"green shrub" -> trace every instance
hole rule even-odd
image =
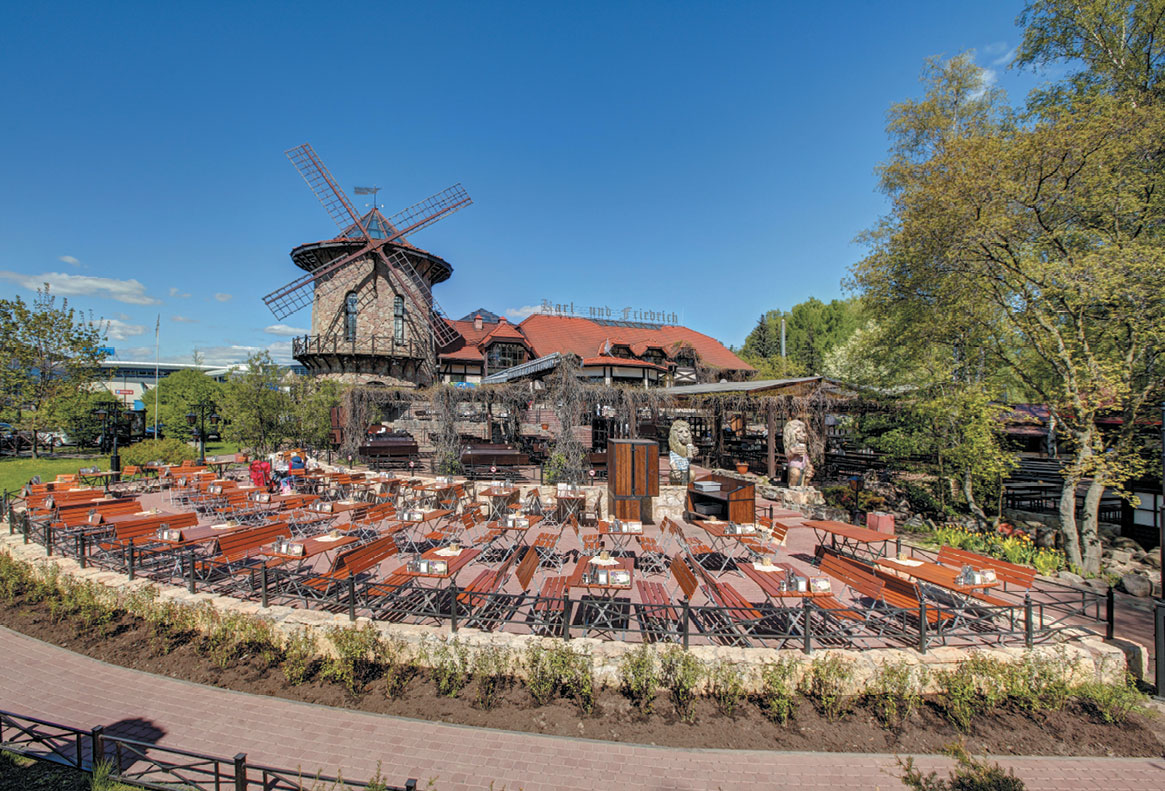
[[[760,671],[760,690],[757,696],[757,703],[763,715],[772,721],[782,725],[786,724],[794,706],[794,687],[793,680],[797,667],[797,661],[789,656],[773,662],[764,663]]]
[[[921,704],[921,690],[925,681],[925,669],[912,664],[904,659],[896,662],[887,662],[880,666],[867,695],[867,701],[876,718],[886,727],[895,732],[899,731]]]
[[[998,764],[989,764],[971,758],[961,746],[949,749],[950,754],[956,758],[957,764],[950,774],[949,779],[940,779],[935,772],[924,775],[914,767],[913,758],[898,759],[899,766],[905,771],[902,780],[903,784],[916,791],[1023,791],[1025,787],[1022,781],[1009,769],[1006,773]]]
[[[6,554],[0,553],[0,595],[6,603],[13,603],[28,590],[33,583],[33,570],[29,564],[18,561]]]
[[[267,668],[277,663],[278,643],[272,624],[268,621],[241,613],[209,610],[204,612],[202,649],[216,667],[225,668],[234,662],[253,656],[257,657]]]
[[[745,697],[745,690],[743,676],[739,668],[735,664],[722,660],[712,665],[708,672],[708,681],[709,693],[721,714],[727,716],[732,716]]]
[[[475,705],[483,709],[490,709],[495,706],[503,691],[508,687],[512,680],[513,663],[511,653],[507,650],[493,645],[477,650],[473,658],[472,672],[476,685]]]
[[[1149,710],[1146,705],[1149,698],[1138,690],[1133,676],[1126,673],[1124,683],[1109,683],[1096,681],[1085,683],[1076,689],[1076,696],[1106,724],[1124,723],[1133,714],[1146,714]]]
[[[648,645],[642,645],[624,654],[619,665],[619,674],[623,692],[643,714],[649,714],[660,684],[660,671],[654,650]]]
[[[852,702],[848,689],[854,673],[852,664],[832,653],[814,659],[801,681],[799,691],[808,698],[814,701],[829,721],[836,721],[849,712]]]
[[[192,639],[197,633],[198,616],[194,608],[171,601],[160,601],[155,598],[146,608],[141,615],[145,620],[151,632],[151,643],[156,652],[167,654],[176,647]]]
[[[293,686],[297,686],[306,682],[314,673],[319,661],[316,639],[313,632],[307,628],[301,628],[291,633],[286,639],[283,646],[283,659],[281,667],[285,679]]]
[[[1006,674],[1006,692],[1008,700],[1021,709],[1030,712],[1041,710],[1061,710],[1071,695],[1069,681],[1074,669],[1074,663],[1046,657],[1027,656],[1022,663],[1010,665]]]
[[[467,685],[470,676],[471,664],[469,653],[456,637],[447,642],[439,642],[435,649],[430,651],[430,673],[438,693],[443,696],[454,697]]]
[[[386,697],[394,699],[402,695],[412,680],[418,675],[420,666],[420,655],[410,649],[410,645],[398,637],[382,642],[380,662],[384,672]]]
[[[983,706],[977,687],[974,675],[965,662],[953,671],[938,671],[935,676],[939,687],[936,699],[945,716],[958,728],[966,731]]]
[[[687,650],[674,646],[664,652],[660,657],[660,675],[663,685],[668,689],[678,717],[685,722],[693,722],[695,718],[695,701],[699,687],[705,675],[705,668],[702,662]]]
[[[121,464],[140,466],[155,460],[160,460],[168,464],[177,465],[197,458],[197,450],[180,440],[175,438],[167,438],[158,440],[144,440],[133,444],[120,450]]]
[[[360,627],[351,626],[330,628],[327,634],[335,652],[325,659],[320,675],[323,678],[343,684],[351,694],[355,695],[376,670],[380,647],[379,633],[369,622]]]

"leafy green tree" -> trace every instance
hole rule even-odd
[[[93,414],[94,410],[115,403],[120,403],[119,399],[106,389],[98,387],[94,389],[81,389],[61,394],[46,407],[47,413],[45,424],[63,431],[73,443],[83,447],[97,445],[102,429],[102,419]]]
[[[822,373],[826,354],[849,337],[863,322],[861,305],[857,299],[836,300],[824,303],[814,297],[796,305],[789,311],[771,310],[762,316],[746,339],[741,352],[742,357],[761,371],[766,378],[777,378]],[[782,318],[786,325],[786,358],[780,359],[780,330]],[[769,377],[763,372],[780,372],[775,376]]]
[[[275,363],[266,351],[249,356],[245,369],[230,376],[223,389],[223,412],[229,419],[225,431],[228,438],[258,453],[266,453],[276,448],[287,435],[291,402],[283,387],[283,369]]]
[[[223,385],[215,381],[200,370],[186,369],[174,372],[159,380],[156,394],[150,393],[143,398],[146,406],[146,426],[154,425],[155,409],[155,399],[157,403],[157,416],[163,435],[186,441],[192,441],[195,427],[189,426],[186,417],[194,405],[204,400],[212,402],[219,408],[218,414],[225,419],[227,415],[223,410]]]
[[[954,380],[970,384],[1002,371],[1022,384],[1028,396],[1047,404],[1072,439],[1073,457],[1065,469],[1060,511],[1068,559],[1091,573],[1098,570],[1100,549],[1096,520],[1101,493],[1139,471],[1134,426],[1158,393],[1165,375],[1162,336],[1165,331],[1165,302],[1160,297],[1159,277],[1165,266],[1161,242],[1164,181],[1160,140],[1165,138],[1165,112],[1102,94],[1061,107],[1045,106],[1021,123],[992,97],[966,56],[929,69],[926,97],[892,108],[890,128],[895,140],[890,163],[883,167],[883,186],[893,203],[890,215],[868,237],[872,252],[854,268],[854,279],[878,320],[892,326],[903,344],[919,350],[934,346],[949,352]],[[1115,437],[1101,434],[1097,418],[1115,411],[1125,420]],[[1076,485],[1089,479],[1082,523],[1076,520]]]
[[[1079,68],[1065,80],[1036,94],[1035,106],[1062,105],[1073,97],[1100,92],[1124,95],[1141,104],[1160,101],[1165,91],[1165,0],[1035,0],[1028,3],[1018,21],[1025,26],[1024,37],[1015,59],[1018,66],[1042,66],[1056,62],[1066,62]]]
[[[290,420],[286,437],[299,446],[319,448],[331,443],[331,410],[340,404],[344,388],[337,381],[313,377],[302,377],[289,373],[284,381],[287,387],[290,404]]]
[[[99,364],[105,359],[101,349],[105,334],[98,322],[69,306],[67,299],[62,299],[59,304],[46,283],[30,305],[18,296],[0,301],[0,394],[8,407],[15,412],[19,426],[30,431],[34,439],[32,453],[35,458],[39,452],[36,432],[53,427],[45,423],[51,412],[50,405],[57,399],[94,386],[98,382]]]

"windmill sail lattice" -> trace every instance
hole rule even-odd
[[[436,372],[436,352],[461,337],[445,319],[443,312],[433,297],[430,285],[418,272],[409,255],[401,246],[407,244],[403,235],[418,231],[473,203],[461,184],[456,184],[388,218],[375,209],[360,216],[309,144],[303,144],[285,153],[342,232],[340,237],[351,243],[362,243],[356,251],[349,244],[345,254],[330,262],[314,251],[306,259],[312,271],[264,296],[264,301],[277,319],[282,320],[349,281],[334,275],[362,260],[378,259],[386,265],[398,290],[411,305],[410,324],[416,319],[417,332],[429,334],[427,362],[432,374]]]

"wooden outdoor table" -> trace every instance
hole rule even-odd
[[[428,579],[440,581],[451,581],[458,572],[477,557],[479,550],[470,548],[462,548],[456,556],[441,554],[441,548],[432,548],[422,554],[421,558],[430,561],[444,561],[448,564],[445,574],[429,572],[423,573],[412,570],[407,564],[396,571],[418,579]]]
[[[568,521],[571,516],[579,518],[585,505],[586,498],[584,494],[581,493],[577,494],[570,494],[556,495],[556,515],[559,522],[564,523]]]
[[[789,564],[773,564],[774,571],[760,571],[750,562],[745,562],[737,565],[744,575],[755,582],[767,598],[772,599],[791,598],[808,599],[829,597],[834,595],[832,591],[807,591],[781,590],[780,585],[790,574],[795,573],[799,576],[808,576],[799,572]]]
[[[640,522],[637,530],[627,530],[626,525],[622,523],[624,529],[614,530],[615,526],[613,522],[601,521],[597,523],[597,528],[600,535],[611,538],[613,549],[621,553],[625,553],[632,538],[638,538],[644,534],[643,526]]]
[[[495,487],[491,486],[479,492],[479,496],[486,498],[488,509],[488,519],[493,520],[501,519],[506,515],[508,503],[515,493],[521,491],[515,487]]]
[[[94,473],[84,473],[78,472],[78,480],[88,485],[103,485],[105,492],[108,492],[110,483],[118,479],[122,476],[120,471],[105,471]]]
[[[819,543],[823,543],[828,535],[832,548],[856,557],[860,553],[865,553],[876,559],[885,557],[888,543],[896,542],[897,537],[858,526],[830,520],[814,520],[803,522],[804,526],[812,528],[817,536]],[[875,543],[881,545],[879,549],[874,548]]]
[[[266,556],[283,560],[298,561],[304,561],[324,553],[355,543],[357,539],[350,535],[342,535],[338,537],[326,536],[316,536],[300,539],[296,539],[290,542],[304,546],[304,554],[281,553],[274,550],[274,544],[264,546],[262,552]]]
[[[580,588],[586,592],[580,602],[580,616],[585,636],[593,629],[598,633],[613,633],[626,628],[631,600],[620,595],[630,593],[634,583],[634,560],[628,557],[612,557],[614,565],[601,565],[590,563],[594,558],[585,555],[578,562],[574,570],[568,577],[567,584],[571,589]],[[627,585],[598,584],[592,581],[584,581],[584,575],[590,570],[622,570],[628,573]]]
[[[898,559],[890,558],[882,558],[877,563],[883,567],[907,575],[920,582],[926,583],[963,596],[968,596],[978,591],[984,591],[1002,584],[998,579],[989,582],[967,585],[957,583],[956,579],[961,571],[927,561],[914,560],[910,563],[905,563]]]
[[[154,540],[161,544],[171,546],[177,546],[209,540],[229,533],[250,528],[254,525],[245,525],[239,524],[231,525],[223,523],[212,525],[201,525],[178,529],[179,536],[178,540],[169,540],[159,537]]]

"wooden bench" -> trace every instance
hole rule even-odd
[[[345,583],[348,577],[357,577],[376,567],[386,559],[398,553],[398,549],[391,536],[385,536],[362,545],[338,553],[328,569],[320,573],[293,580],[292,586],[300,591],[300,596],[313,598],[326,597],[339,585]]]
[[[842,582],[855,593],[870,600],[873,606],[884,602],[883,594],[885,583],[872,573],[869,568],[853,560],[828,552],[823,552],[818,555],[820,562],[820,568],[825,574]],[[869,624],[873,609],[867,609],[867,614],[864,618],[851,608],[844,605],[833,596],[814,597],[813,603],[833,617],[865,624]]]
[[[938,552],[938,564],[961,569],[965,564],[977,570],[992,569],[1003,586],[1003,591],[1008,591],[1010,586],[1024,592],[1029,591],[1034,582],[1037,573],[1035,569],[943,545]],[[993,606],[1012,606],[1013,603],[989,594],[984,591],[973,591],[970,596]]]

